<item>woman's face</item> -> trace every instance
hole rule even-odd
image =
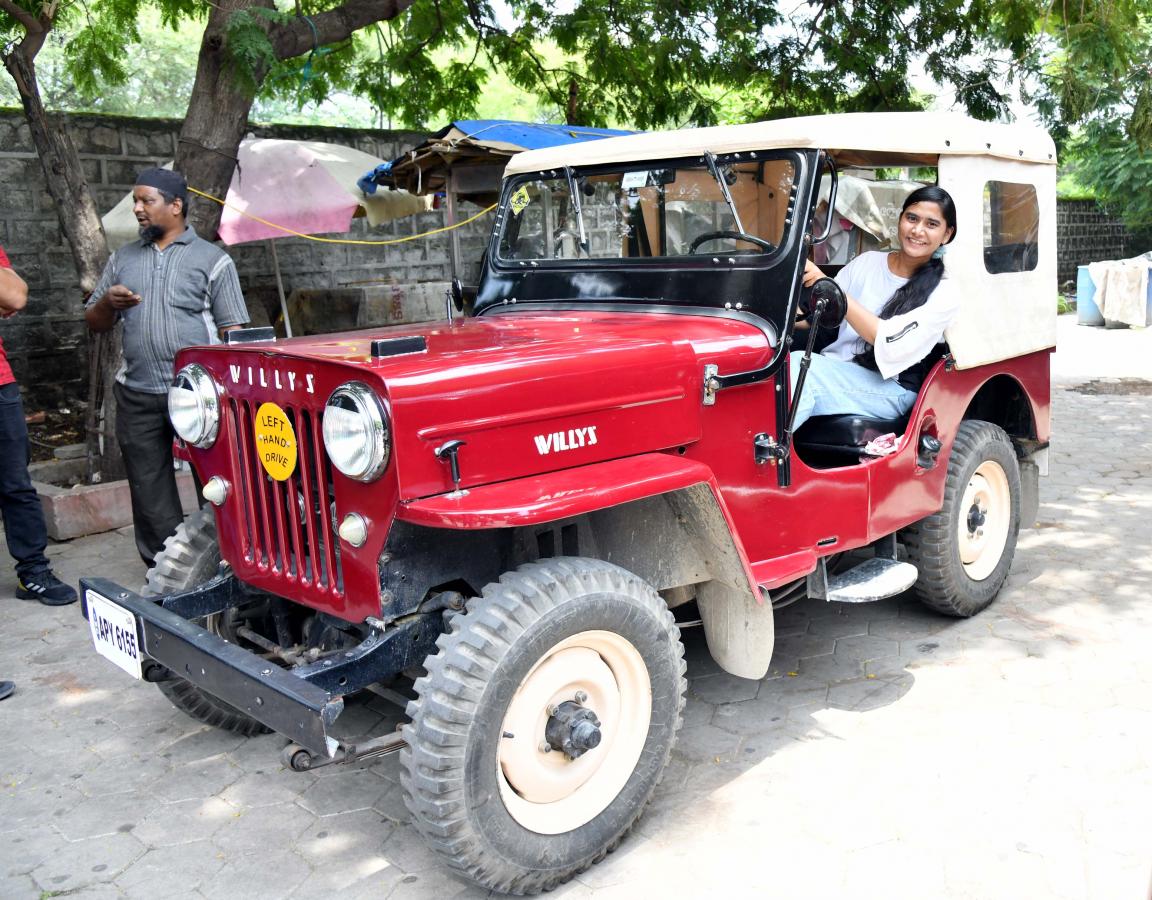
[[[946,223],[941,206],[936,202],[922,201],[910,205],[901,214],[898,231],[901,249],[906,256],[917,261],[926,261],[937,249],[951,238],[953,231]]]

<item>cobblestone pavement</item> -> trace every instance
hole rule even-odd
[[[670,769],[649,810],[617,853],[553,895],[566,900],[589,897],[980,898],[1147,898],[1152,854],[1152,541],[1152,404],[1132,383],[1105,382],[1086,394],[1078,384],[1093,368],[1076,350],[1087,339],[1107,347],[1107,332],[1079,334],[1062,320],[1050,476],[1044,480],[1038,528],[1023,533],[1011,579],[995,606],[968,622],[940,618],[903,597],[858,607],[805,601],[780,612],[776,656],[769,676],[757,683],[724,675],[710,662],[698,629],[686,634],[690,685],[685,724]],[[0,677],[17,679],[19,693],[0,704],[0,897],[283,898],[467,898],[485,896],[447,873],[417,836],[401,800],[396,759],[299,775],[279,766],[277,736],[244,739],[200,727],[173,710],[153,686],[134,682],[94,655],[78,608],[51,609],[13,599],[14,584],[3,575],[0,596],[5,611]],[[111,533],[50,548],[60,575],[105,574],[132,584],[143,576],[126,533]],[[1107,373],[1152,378],[1152,340],[1124,335],[1130,365]],[[346,725],[366,730],[398,714],[386,700],[351,705]]]

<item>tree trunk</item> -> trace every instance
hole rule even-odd
[[[184,174],[190,187],[224,200],[235,167],[237,155],[254,98],[237,82],[226,47],[226,31],[228,20],[235,12],[255,6],[272,6],[267,0],[219,0],[211,6],[199,54],[197,70],[185,120],[180,133],[174,167]],[[216,237],[222,208],[218,203],[192,195],[189,207],[189,222],[201,237],[213,241]],[[255,83],[260,84],[265,72],[251,73]]]
[[[273,8],[272,0],[217,0],[211,6],[199,54],[197,71],[186,117],[179,138],[175,168],[186,176],[189,186],[223,200],[228,191],[254,98],[237,77],[227,49],[227,24],[235,13],[255,7]],[[312,48],[347,40],[355,31],[373,23],[390,19],[407,9],[415,0],[347,0],[327,11],[308,17],[265,23],[273,54],[279,59],[288,59],[308,53]],[[193,195],[188,221],[203,238],[216,239],[222,208],[218,203]],[[267,73],[266,66],[247,73],[258,90]]]
[[[48,116],[42,104],[35,71],[34,56],[42,40],[26,46],[22,43],[8,51],[3,60],[17,87],[33,141],[44,171],[47,188],[55,204],[62,232],[69,243],[82,294],[85,299],[95,286],[108,258],[106,238],[76,149],[62,122]],[[115,330],[104,334],[88,334],[89,390],[87,415],[88,477],[90,482],[123,476],[123,466],[117,442],[113,439],[101,442],[99,430],[103,398],[111,398],[110,386],[119,358],[119,332]],[[113,418],[104,414],[105,421],[111,422]]]

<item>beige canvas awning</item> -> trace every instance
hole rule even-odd
[[[840,165],[870,164],[874,165],[933,164],[942,155],[981,156],[1056,165],[1056,153],[1053,141],[1043,129],[1032,125],[982,122],[957,113],[896,112],[888,113],[855,113],[792,118],[749,124],[646,133],[524,152],[510,159],[506,175],[570,166],[586,166],[623,162],[696,156],[708,151],[718,154],[785,148],[818,148],[830,151]]]

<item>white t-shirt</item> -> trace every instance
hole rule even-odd
[[[915,310],[880,321],[874,350],[878,370],[885,379],[893,378],[925,357],[943,338],[944,332],[959,310],[959,296],[946,274],[925,303]],[[836,280],[846,293],[877,316],[890,297],[909,280],[895,275],[888,268],[888,252],[872,251],[860,255],[847,264],[836,276]],[[823,355],[851,361],[866,345],[846,319],[841,325],[836,339],[822,351]]]

